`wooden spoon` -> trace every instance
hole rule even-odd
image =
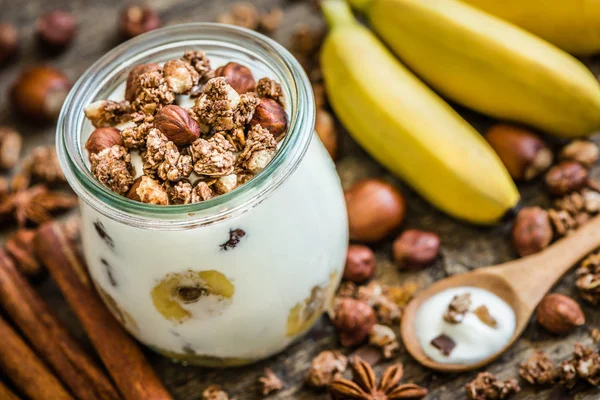
[[[495,266],[480,268],[467,273],[455,275],[436,282],[416,295],[404,311],[401,326],[402,339],[409,353],[420,363],[426,367],[443,372],[462,372],[479,368],[492,362],[508,349],[521,335],[537,305],[550,288],[579,260],[600,246],[600,215],[591,220],[572,234],[558,241],[539,253]],[[507,345],[499,351],[486,359],[472,364],[445,364],[434,361],[425,354],[416,335],[415,326],[416,313],[422,303],[432,296],[446,289],[461,286],[475,286],[489,291],[500,297],[515,311],[516,325],[514,333]]]

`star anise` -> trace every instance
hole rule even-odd
[[[20,227],[25,227],[28,222],[35,224],[40,224],[51,220],[53,212],[70,209],[77,205],[77,198],[73,195],[49,190],[45,185],[41,184],[28,188],[15,191],[9,194],[0,204],[0,219],[10,218],[14,218]]]
[[[371,366],[359,357],[355,356],[351,361],[351,365],[353,376],[353,380],[341,379],[335,379],[330,386],[330,394],[332,399],[337,400],[393,400],[420,399],[426,396],[428,392],[427,389],[411,383],[405,384],[400,384],[403,374],[403,368],[401,363],[392,365],[385,370],[378,386],[375,374]]]

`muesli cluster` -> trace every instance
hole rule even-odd
[[[159,205],[186,204],[200,202],[231,191],[250,180],[270,162],[286,132],[288,123],[281,85],[266,77],[256,82],[252,72],[245,66],[232,62],[213,70],[209,59],[202,50],[185,51],[182,58],[168,61],[163,64],[145,64],[134,67],[129,73],[123,101],[99,100],[86,107],[85,114],[95,128],[86,144],[92,172],[100,182],[115,192],[136,201]],[[137,171],[132,164],[132,157],[141,157],[141,171]],[[183,103],[190,103],[189,99],[193,99],[193,106],[185,108]]]

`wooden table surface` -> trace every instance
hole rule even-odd
[[[117,20],[121,2],[114,0],[87,1],[83,0],[0,0],[0,21],[10,21],[17,25],[23,40],[21,54],[14,62],[0,70],[0,124],[15,125],[26,137],[26,150],[54,140],[54,125],[30,125],[11,110],[6,93],[20,69],[30,64],[45,63],[59,67],[74,81],[98,58],[118,43]],[[391,240],[376,245],[378,265],[377,278],[388,283],[399,283],[407,279],[418,279],[425,283],[479,267],[500,263],[516,257],[509,244],[511,221],[492,228],[479,228],[458,222],[438,212],[378,165],[344,133],[337,165],[344,187],[363,177],[382,177],[400,187],[407,198],[408,210],[403,229],[416,227],[437,232],[443,243],[442,256],[433,266],[419,273],[400,274],[391,262]],[[311,359],[322,350],[340,347],[329,319],[324,316],[310,333],[281,354],[251,366],[224,370],[181,366],[148,351],[148,358],[176,399],[201,399],[202,391],[210,384],[220,384],[236,399],[260,399],[256,381],[266,366],[272,368],[286,383],[285,389],[269,397],[273,399],[328,399],[327,394],[306,388],[303,383]],[[518,378],[518,364],[538,348],[545,350],[555,361],[570,357],[573,345],[577,341],[590,345],[589,327],[600,327],[600,311],[581,301],[589,324],[565,338],[558,338],[549,334],[532,322],[521,339],[502,357],[486,369],[504,378]],[[32,35],[34,19],[41,13],[56,8],[64,8],[76,13],[80,29],[74,44],[61,55],[48,57],[37,51]],[[476,376],[476,371],[452,376],[436,373],[419,366],[403,349],[393,361],[405,363],[405,382],[412,381],[429,388],[429,399],[464,399],[463,386]],[[200,21],[212,21],[234,1],[228,0],[154,0],[149,2],[157,9],[166,24]],[[278,6],[285,10],[284,24],[272,37],[285,45],[289,44],[290,34],[299,22],[318,27],[324,23],[309,1],[260,0],[254,3],[263,10]],[[516,399],[539,399],[600,398],[600,391],[582,383],[569,393],[557,387],[537,389],[521,381],[523,389]],[[49,280],[40,285],[39,289],[72,331],[92,350],[75,318],[64,302],[54,283]],[[550,201],[544,193],[541,182],[521,186],[523,203],[548,206]],[[570,272],[554,290],[578,298],[574,285],[574,274]],[[478,128],[483,129],[492,121],[463,109],[458,110]],[[586,60],[589,65],[600,67],[600,61]],[[0,241],[12,228],[3,228]],[[383,363],[375,369],[380,373],[387,364]]]

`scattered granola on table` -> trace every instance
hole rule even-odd
[[[369,332],[369,344],[380,348],[385,359],[389,359],[393,357],[394,353],[399,350],[400,346],[395,332],[388,326],[385,325],[375,324]]]
[[[227,393],[224,391],[222,389],[219,385],[211,385],[206,389],[205,389],[202,395],[202,400],[230,400]]]
[[[354,357],[351,361],[351,365],[353,377],[353,380],[341,379],[335,379],[332,383],[329,390],[332,399],[337,400],[355,399],[362,400],[388,400],[411,399],[421,399],[429,393],[427,389],[412,383],[400,384],[403,374],[403,369],[402,364],[393,364],[384,371],[378,385],[375,374],[371,366],[358,357]]]
[[[19,159],[23,140],[21,135],[19,132],[12,128],[0,126],[0,169],[9,169],[15,166]]]
[[[521,377],[530,383],[536,385],[545,385],[554,383],[558,377],[559,371],[558,367],[555,362],[550,359],[544,351],[538,350],[530,356],[526,361],[521,363],[519,367],[519,373]]]
[[[263,376],[259,377],[258,381],[261,386],[261,393],[265,396],[270,394],[273,392],[281,390],[284,386],[283,381],[269,368],[265,368]]]
[[[576,272],[577,274],[576,286],[582,298],[592,304],[596,305],[600,304],[600,251],[595,252],[590,254],[582,260]]]
[[[127,82],[125,101],[99,100],[86,107],[85,114],[95,127],[85,146],[88,151],[92,174],[104,185],[119,194],[144,203],[161,205],[197,203],[227,193],[244,184],[266,167],[277,151],[278,143],[287,129],[287,116],[283,107],[283,96],[280,84],[268,78],[261,78],[256,86],[250,69],[236,63],[230,63],[214,71],[206,54],[198,49],[185,52],[180,59],[167,61],[164,65],[152,64],[136,66],[131,70]],[[243,21],[250,17],[248,5],[237,5],[235,15]],[[51,178],[51,171],[35,171],[32,164],[32,174]],[[178,105],[178,101],[190,102],[194,105],[188,109]],[[280,103],[267,99],[261,97],[274,98]]]
[[[492,374],[487,372],[483,372],[478,374],[476,378],[465,386],[467,398],[473,400],[489,400],[504,399],[516,393],[520,392],[520,388],[517,381],[515,379],[511,379],[503,381],[498,379]]]
[[[307,378],[307,384],[313,387],[320,388],[328,387],[334,379],[342,378],[344,372],[347,368],[348,362],[348,357],[337,351],[322,351],[312,360],[310,369]]]
[[[560,382],[568,388],[573,388],[580,378],[595,386],[600,385],[600,355],[596,350],[589,347],[584,347],[581,343],[576,343],[574,346],[573,358],[569,360],[564,360],[560,366]]]

